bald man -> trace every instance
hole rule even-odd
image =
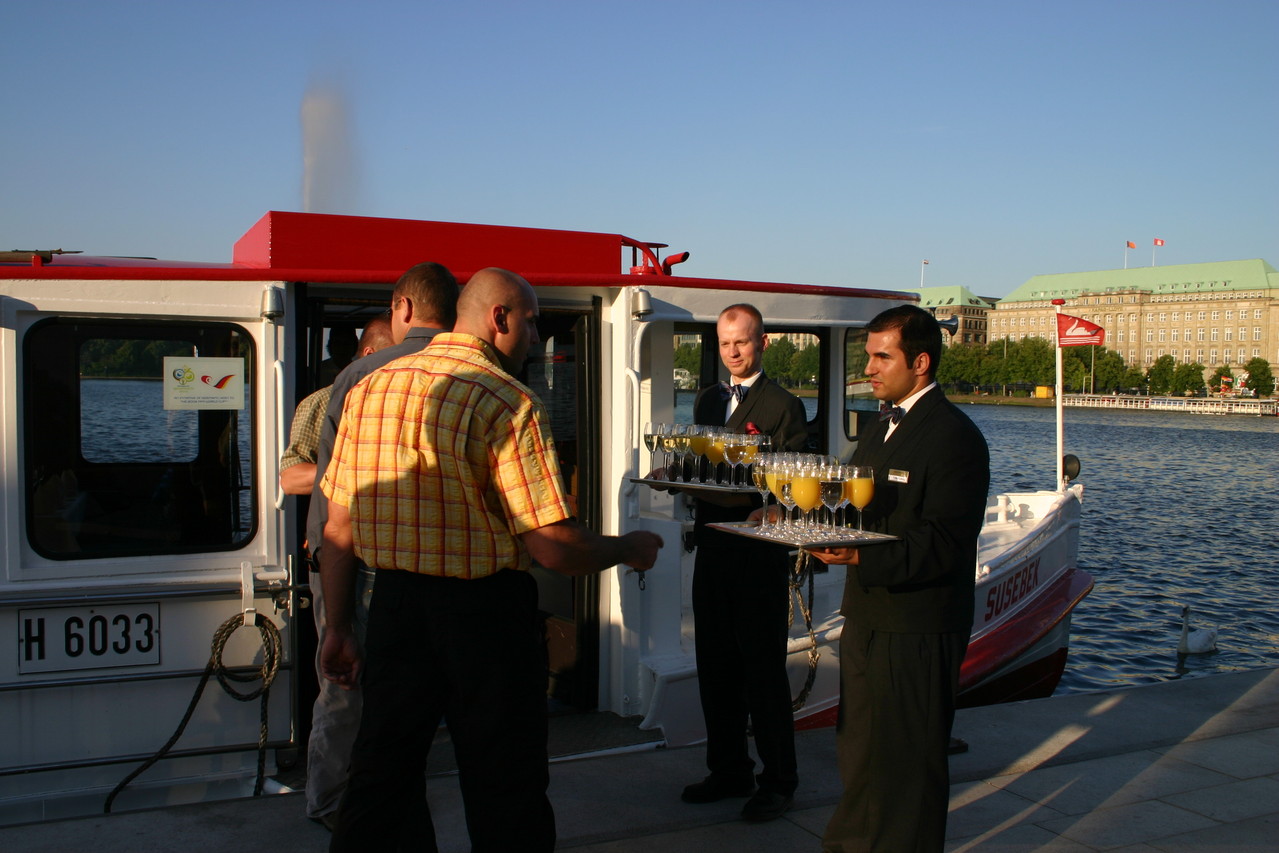
[[[468,827],[474,851],[551,851],[555,843],[554,815],[548,798],[546,673],[532,563],[570,575],[593,574],[623,562],[643,572],[652,566],[662,541],[646,530],[611,538],[593,532],[572,518],[545,409],[530,390],[513,378],[538,338],[538,298],[526,280],[506,270],[487,269],[475,274],[461,292],[454,332],[438,335],[423,352],[390,363],[349,392],[330,466],[320,484],[331,504],[322,553],[328,631],[322,652],[324,675],[343,688],[363,683],[364,713],[330,850],[435,849],[429,814],[413,792],[425,771],[426,757],[441,718],[447,723],[456,753]],[[377,593],[370,608],[365,661],[361,660],[352,625],[351,573],[356,556],[375,569]]]

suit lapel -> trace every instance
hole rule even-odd
[[[767,395],[765,389],[769,382],[767,375],[761,375],[750,388],[741,402],[728,419],[725,425],[735,429],[741,429],[749,422],[751,413],[757,406],[762,404],[762,400]],[[724,405],[727,409],[727,400]]]

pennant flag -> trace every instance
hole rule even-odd
[[[1164,239],[1156,238],[1154,240],[1154,246],[1159,247],[1163,246],[1165,243]]]
[[[1137,248],[1136,244],[1135,243],[1131,241],[1127,241],[1126,245],[1128,249],[1133,249]]]
[[[1103,345],[1105,332],[1103,328],[1081,318],[1059,313],[1057,317],[1057,330],[1058,346],[1097,345]]]
[[[922,264],[926,265],[930,263],[929,260],[925,259],[923,261],[922,259]]]

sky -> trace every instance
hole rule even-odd
[[[1274,0],[947,0],[738,2],[573,0],[148,2],[121,0],[5,0],[6,33],[0,68],[6,103],[0,123],[0,249],[57,249],[228,263],[234,242],[268,210],[296,210],[608,232],[691,252],[685,275],[908,290],[959,284],[986,296],[1005,296],[1033,275],[1107,269],[1132,266],[1262,258],[1279,266],[1279,3]]]

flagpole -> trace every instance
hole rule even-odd
[[[1128,252],[1129,250],[1126,242],[1125,246],[1123,258],[1123,268],[1126,270],[1128,267]]]
[[[922,289],[924,286],[924,280],[925,268],[930,262],[926,259],[921,259],[920,276],[920,288]]]
[[[1063,390],[1063,358],[1060,331],[1060,321],[1057,321],[1055,372],[1056,425],[1056,472],[1057,490],[1060,492],[1065,490],[1064,471],[1064,413]],[[1052,299],[1056,314],[1060,315],[1064,299]]]

